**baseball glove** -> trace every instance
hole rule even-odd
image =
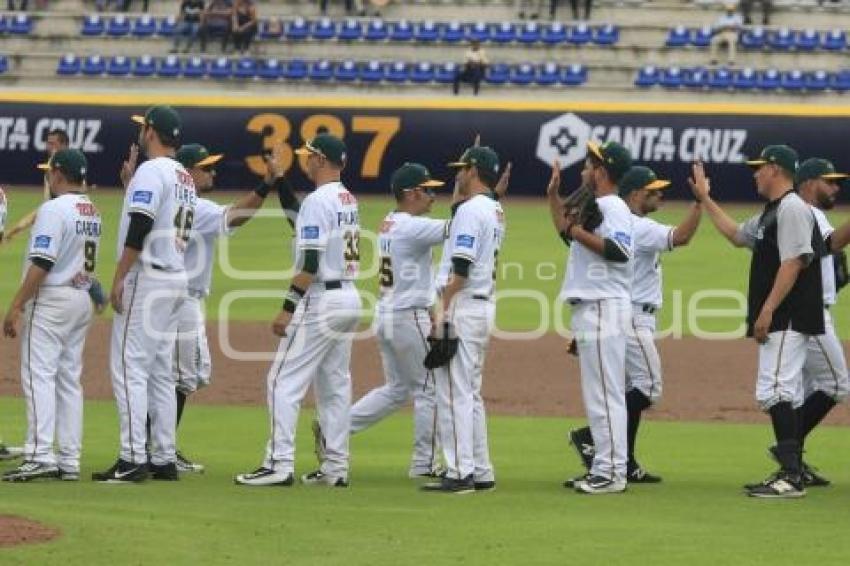
[[[593,232],[602,222],[604,217],[597,203],[595,195],[592,189],[586,185],[583,185],[568,196],[564,201],[565,215],[573,217],[575,222],[582,226],[586,231]]]
[[[438,333],[439,336],[428,338],[429,346],[429,350],[422,364],[430,370],[447,365],[456,354],[458,349],[458,341],[451,322],[446,321],[442,325],[442,331]]]

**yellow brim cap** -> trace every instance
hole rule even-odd
[[[457,161],[459,162],[451,162],[447,164],[448,167],[453,168],[459,168],[464,167],[468,165],[468,163]]]
[[[833,173],[831,174],[825,174],[821,176],[821,178],[829,180],[838,180],[847,179],[850,175],[842,173]]]
[[[50,165],[47,161],[46,163],[41,163],[37,165],[37,169],[44,171],[46,171],[50,169]]]
[[[605,160],[604,159],[601,153],[599,144],[594,142],[590,141],[587,144],[588,150],[594,155],[601,160]]]
[[[130,120],[138,124],[143,125],[145,124],[145,117],[140,115],[133,115]]]
[[[214,164],[220,161],[224,156],[223,154],[217,154],[215,155],[211,155],[195,164],[196,167],[201,167]]]
[[[421,183],[420,187],[421,186],[426,187],[440,187],[445,185],[446,184],[442,181],[432,179]]]
[[[768,163],[768,161],[764,160],[750,160],[745,162],[747,166],[754,167],[758,167],[764,165]]]
[[[662,190],[670,187],[672,181],[666,180],[656,179],[658,180],[653,181],[644,187],[644,189],[651,190]]]

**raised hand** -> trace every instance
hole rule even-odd
[[[139,148],[137,144],[133,143],[130,147],[128,157],[123,163],[119,174],[122,185],[126,188],[129,184],[136,169],[138,160]]]
[[[493,190],[500,199],[505,197],[508,191],[511,171],[512,167],[512,162],[508,162],[503,172]]]
[[[551,196],[553,195],[557,196],[560,185],[560,166],[559,161],[555,159],[552,165],[552,171],[550,179],[548,184],[546,190],[547,195]]]
[[[701,201],[710,196],[710,181],[706,176],[704,167],[701,162],[695,162],[692,166],[692,177],[687,180],[695,197],[696,198]]]

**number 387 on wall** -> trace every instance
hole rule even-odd
[[[400,129],[401,119],[396,116],[376,116],[356,115],[351,117],[350,131],[354,134],[362,134],[371,135],[366,151],[362,157],[360,175],[365,178],[374,178],[380,175],[381,164],[390,142]],[[295,157],[293,148],[301,144],[292,140],[293,124],[287,117],[278,114],[265,113],[252,116],[246,127],[248,132],[261,135],[263,149],[270,149],[280,143],[283,147],[283,160],[287,171],[292,165]],[[319,133],[328,133],[341,138],[345,138],[346,126],[338,116],[327,114],[316,114],[305,117],[299,127],[300,141],[312,139]],[[265,175],[266,167],[261,155],[246,156],[246,163],[252,172],[260,176]],[[301,156],[298,161],[302,171],[306,171],[306,157]]]

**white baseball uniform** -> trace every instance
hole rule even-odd
[[[560,298],[572,305],[572,328],[578,347],[583,399],[596,451],[590,473],[619,482],[625,482],[627,470],[627,424],[625,368],[627,336],[632,317],[631,298],[635,254],[633,215],[623,200],[617,195],[608,195],[596,199],[605,220],[593,233],[615,243],[629,260],[621,263],[607,260],[576,241],[572,245]]]
[[[656,312],[660,309],[662,302],[662,270],[660,254],[673,249],[672,237],[675,227],[661,224],[649,218],[633,215],[634,245],[635,249],[634,262],[634,272],[631,291],[632,311],[631,327],[628,333],[626,356],[626,390],[637,389],[653,403],[660,398],[662,391],[662,372],[660,360],[654,339],[654,334],[656,327]]]
[[[803,377],[804,399],[816,391],[821,391],[839,402],[847,397],[850,387],[847,366],[842,344],[837,335],[829,310],[836,302],[837,296],[833,255],[829,254],[821,258],[821,270],[825,309],[824,314],[825,334],[818,336],[811,336],[808,343],[805,362],[803,366]],[[823,211],[815,207],[811,207],[824,241],[834,230]]]
[[[96,208],[85,194],[66,193],[40,206],[33,226],[24,268],[25,274],[36,257],[53,263],[52,267],[34,298],[25,305],[21,338],[21,376],[27,409],[28,426],[24,453],[27,460],[50,465],[58,465],[65,472],[79,472],[82,435],[83,396],[80,381],[83,349],[93,310],[88,291],[95,268],[101,232],[101,218]],[[54,453],[54,437],[58,450]]]
[[[485,195],[475,195],[461,205],[451,223],[445,250],[449,258],[461,258],[471,262],[465,285],[455,297],[448,313],[459,341],[457,353],[447,365],[435,370],[438,422],[438,431],[449,478],[464,479],[471,475],[476,482],[494,481],[495,477],[489,454],[485,409],[481,393],[483,364],[495,319],[495,306],[494,299],[496,264],[506,229],[503,209],[497,201]]]
[[[330,182],[319,187],[303,200],[296,222],[296,265],[302,265],[306,250],[317,250],[320,255],[319,268],[313,283],[299,303],[280,345],[268,375],[268,401],[271,420],[271,434],[267,445],[264,467],[291,474],[294,469],[296,427],[300,406],[309,386],[314,385],[319,420],[325,443],[325,455],[320,470],[329,477],[347,479],[349,467],[349,449],[351,394],[350,359],[353,335],[360,317],[361,301],[354,283],[359,271],[359,216],[356,198],[339,182]]]
[[[153,228],[144,241],[139,259],[124,279],[123,312],[114,314],[110,358],[113,389],[117,404],[120,424],[120,459],[140,465],[147,462],[146,445],[146,419],[151,416],[150,461],[157,466],[175,461],[175,429],[176,413],[175,382],[172,369],[178,313],[186,296],[187,281],[184,266],[184,255],[191,232],[197,198],[191,176],[177,161],[166,156],[145,161],[136,171],[127,188],[121,215],[117,243],[118,257],[122,255],[132,213],[141,213],[153,219]]]
[[[6,219],[7,221],[8,206],[6,197],[5,193],[0,186],[0,242],[2,242],[4,238]]]
[[[427,337],[431,333],[430,310],[435,298],[434,278],[432,271],[432,248],[445,240],[448,221],[409,215],[405,212],[391,212],[384,219],[379,230],[378,242],[381,264],[379,276],[380,296],[376,311],[377,334],[384,370],[385,384],[372,390],[354,404],[351,410],[351,432],[355,433],[367,428],[403,406],[412,396],[414,407],[414,448],[409,472],[412,477],[433,472],[437,463],[436,406],[433,376],[422,364],[428,350]]]

